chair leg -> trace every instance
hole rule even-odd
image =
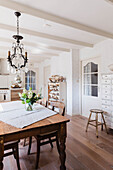
[[[101,113],[103,121],[105,126],[106,132],[108,135],[108,132],[105,120],[103,114],[104,113]]]
[[[96,112],[96,136],[98,139],[98,114]]]
[[[30,153],[32,141],[32,137],[29,137],[29,142],[28,155],[30,154]]]
[[[86,133],[87,131],[90,120],[92,113],[93,112],[91,112],[89,117],[88,120],[86,128]]]
[[[50,137],[49,136],[49,140],[51,147],[52,149],[53,147],[53,145]]]
[[[39,162],[40,152],[40,140],[41,139],[37,138],[37,151],[36,164],[35,168],[38,169]]]
[[[13,147],[14,157],[16,159],[18,170],[21,170],[19,160],[19,155],[18,148],[18,144],[14,149]]]
[[[26,138],[24,138],[24,142],[23,146],[27,145],[26,144]]]

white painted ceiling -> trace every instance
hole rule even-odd
[[[28,6],[32,9],[36,9],[45,12],[49,13],[51,16],[54,15],[59,18],[60,17],[70,20],[72,24],[72,22],[76,22],[95,29],[94,33],[87,31],[83,29],[75,28],[75,27],[60,23],[56,21],[44,19],[46,16],[40,18],[36,16],[30,14],[29,11],[23,12],[20,18],[20,33],[24,38],[23,43],[25,44],[25,48],[29,53],[30,59],[35,61],[40,62],[46,59],[48,59],[52,56],[58,55],[64,51],[68,51],[73,48],[79,49],[85,46],[90,45],[94,45],[99,42],[104,40],[109,37],[99,35],[96,31],[97,28],[101,33],[101,30],[111,34],[113,39],[113,5],[104,0],[37,0],[12,0],[8,0],[8,5],[4,0],[0,0],[0,53],[0,57],[7,57],[7,52],[11,47],[13,40],[12,35],[16,33],[16,18],[14,14],[15,10],[20,11],[24,11],[15,7],[10,7],[10,3],[14,2],[20,3],[25,5],[24,7]],[[9,29],[8,30],[9,26],[15,27],[15,29]],[[32,33],[26,33],[26,30],[33,31]],[[35,35],[33,35],[34,33],[35,31]],[[41,36],[38,35],[41,34]]]

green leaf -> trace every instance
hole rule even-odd
[[[30,101],[30,99],[28,99],[27,98],[26,103],[29,103]]]
[[[29,87],[29,91],[33,90],[31,89],[33,88]]]
[[[22,101],[22,104],[25,104],[25,101]]]

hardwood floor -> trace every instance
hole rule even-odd
[[[66,154],[67,157],[66,162],[67,170],[106,170],[113,169],[113,135],[108,134],[104,131],[99,130],[99,137],[97,140],[95,133],[95,128],[89,125],[88,131],[86,134],[85,130],[87,121],[87,118],[84,117],[79,115],[77,116],[72,116],[74,117],[66,116],[72,120],[68,124],[68,134],[67,141],[66,146],[67,144],[67,151],[66,149],[67,155]],[[41,147],[40,161],[39,162],[40,170],[59,170],[59,167],[60,163],[56,147],[55,143],[53,149],[51,149],[50,145],[46,145]],[[31,153],[29,156],[27,155],[28,145],[24,147],[23,147],[22,142],[22,140],[19,148],[20,158],[20,162],[21,170],[34,170],[35,165],[36,153],[36,144],[35,140],[34,140],[31,151]],[[16,162],[12,155],[8,157],[4,159],[4,170],[17,170]]]

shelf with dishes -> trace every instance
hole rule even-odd
[[[66,80],[63,76],[53,75],[50,79],[49,77],[48,88],[48,101],[60,101],[65,103],[66,106],[66,97],[67,99],[66,93],[66,89],[67,91],[66,86]]]

